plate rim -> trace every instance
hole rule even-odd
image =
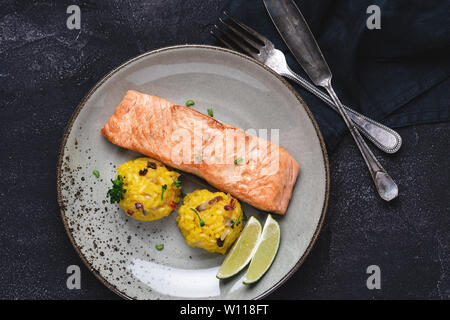
[[[99,87],[116,73],[130,64],[144,57],[167,51],[190,48],[214,50],[232,54],[249,61],[264,69],[269,72],[285,85],[294,95],[300,103],[306,112],[313,125],[320,144],[324,161],[324,165],[326,173],[325,178],[325,195],[320,218],[316,229],[307,248],[291,270],[284,275],[277,283],[251,300],[259,300],[271,294],[287,281],[300,267],[308,256],[314,245],[323,226],[328,204],[330,188],[330,172],[328,155],[325,142],[317,122],[306,103],[294,88],[285,79],[270,68],[253,58],[236,51],[220,47],[201,44],[185,44],[165,47],[149,51],[129,59],[113,69],[100,79],[87,93],[75,109],[65,127],[64,132],[58,153],[56,173],[56,182],[57,200],[64,227],[72,245],[79,256],[85,265],[106,287],[119,296],[125,299],[133,300],[133,298],[121,291],[114,285],[108,281],[94,268],[81,251],[74,238],[70,229],[65,213],[61,190],[62,166],[65,147],[75,121],[88,100],[96,92]]]

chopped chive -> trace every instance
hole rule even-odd
[[[164,248],[164,244],[157,244],[159,245],[155,245],[155,248],[159,251],[163,250]]]
[[[195,161],[198,162],[196,163],[202,162],[202,155],[200,154],[194,154]]]
[[[210,117],[214,117],[213,110],[214,109],[210,108],[208,109],[207,110],[208,114]]]
[[[95,177],[96,175],[96,178],[99,178],[100,174],[98,170],[93,170],[93,172],[92,172]]]
[[[240,224],[240,220],[241,216],[240,214],[236,222],[236,226],[238,226]]]
[[[234,164],[237,165],[239,164],[243,161],[242,157],[240,157],[234,160]]]
[[[204,221],[203,221],[198,213],[194,208],[190,208],[190,210],[192,210],[197,216],[200,222],[200,226],[203,227],[205,225]]]
[[[167,188],[167,185],[165,184],[161,186],[163,187],[162,188],[161,201],[163,201],[163,199],[164,193]]]
[[[189,106],[188,107],[196,104],[195,103],[193,100],[187,100],[185,104],[187,105],[185,106]]]
[[[174,183],[176,187],[180,187],[181,185],[181,181],[177,180],[175,180]]]

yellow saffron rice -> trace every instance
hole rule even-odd
[[[179,215],[177,219],[179,227],[187,243],[192,247],[202,248],[210,252],[226,253],[227,249],[232,245],[239,236],[242,230],[242,225],[243,213],[239,202],[228,194],[221,192],[217,192],[213,193],[207,190],[197,190],[185,196],[182,206],[178,209]],[[212,205],[207,203],[211,201]]]
[[[119,205],[127,214],[135,219],[145,221],[150,221],[162,218],[169,215],[174,210],[175,210],[180,199],[180,194],[181,186],[176,185],[180,174],[175,171],[170,171],[160,162],[151,158],[144,157],[129,161],[121,165],[117,169],[117,174],[124,178],[124,188],[126,191],[124,194],[124,199],[120,201]]]

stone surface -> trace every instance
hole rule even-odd
[[[386,169],[397,182],[400,192],[400,197],[388,204],[379,198],[373,185],[369,174],[350,135],[346,136],[330,157],[331,183],[331,194],[326,218],[322,231],[310,256],[296,274],[281,288],[270,297],[276,299],[300,298],[315,299],[331,298],[366,299],[450,299],[449,253],[450,241],[448,235],[450,227],[450,171],[447,160],[450,148],[450,123],[403,128],[398,130],[404,141],[402,148],[397,154],[390,156],[383,156],[381,152],[375,152]],[[369,265],[378,265],[381,270],[381,290],[367,290],[366,281],[369,276],[365,271]]]
[[[66,29],[66,8],[72,2],[58,1],[7,1],[2,2],[0,10],[0,106],[2,113],[0,156],[0,179],[3,183],[0,193],[3,212],[0,216],[0,297],[4,299],[118,299],[82,265],[64,230],[56,200],[56,166],[58,151],[65,127],[74,109],[91,87],[114,67],[136,55],[160,47],[184,43],[215,43],[208,33],[221,9],[229,1],[219,0],[203,1],[199,0],[107,1],[78,1],[82,11],[81,31]],[[324,227],[312,252],[299,271],[269,298],[279,299],[344,298],[417,298],[450,299],[449,256],[450,170],[448,166],[450,145],[450,123],[399,129],[405,144],[397,155],[389,156],[378,154],[387,169],[400,185],[400,198],[388,204],[378,198],[356,147],[348,135],[330,156],[331,174],[331,195]],[[82,274],[82,290],[67,290],[66,285],[66,268],[72,264],[80,265]],[[382,290],[368,290],[366,286],[366,267],[373,264],[380,266],[382,275]]]

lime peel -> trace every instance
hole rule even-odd
[[[251,284],[257,282],[267,271],[271,265],[277,253],[280,240],[280,228],[278,222],[269,214],[264,225],[264,227],[251,261],[243,281],[244,284]]]
[[[262,225],[253,215],[248,221],[242,232],[242,233],[227,255],[216,276],[219,279],[226,279],[233,276],[241,271],[251,260],[256,251],[261,235]]]

